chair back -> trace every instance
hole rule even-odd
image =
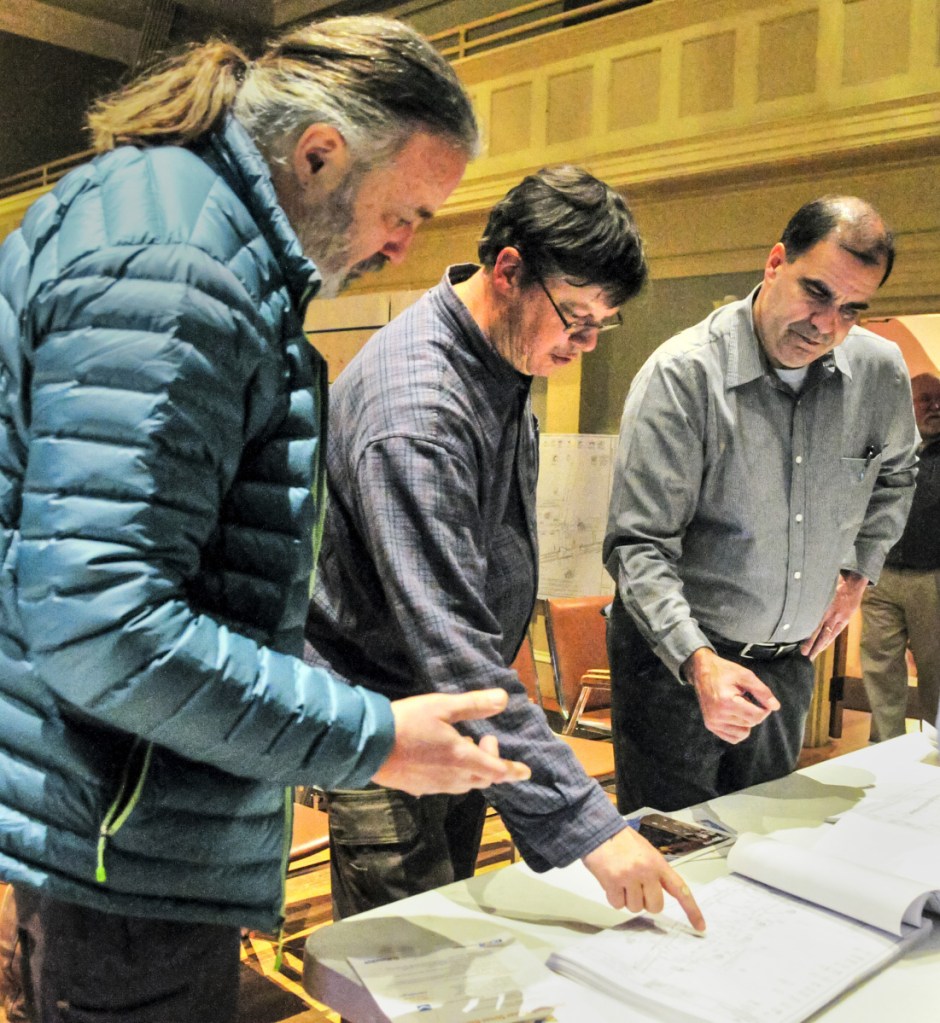
[[[560,734],[558,738],[569,746],[588,776],[596,780],[603,785],[613,781],[615,771],[614,766],[613,747],[608,743]],[[542,707],[546,711],[550,724],[553,717],[557,722],[558,710],[554,700],[549,700],[549,706],[544,706],[531,639],[527,633],[511,667],[516,671],[531,701]]]
[[[546,631],[558,702],[566,721],[571,714],[581,693],[581,677],[591,669],[609,669],[606,641],[606,620],[601,612],[613,599],[608,596],[588,596],[590,597],[548,598],[545,603]],[[590,711],[609,707],[609,698],[597,692],[585,710]]]
[[[530,700],[540,706],[542,705],[542,698],[531,640],[527,632],[524,638],[516,657],[510,667],[516,672]]]

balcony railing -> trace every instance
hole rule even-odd
[[[28,169],[0,180],[0,199],[12,195],[51,185],[73,168],[86,161],[94,155],[94,151],[89,149],[50,162],[37,167]]]
[[[653,0],[598,0],[569,8],[560,0],[533,0],[528,3],[503,12],[471,21],[428,37],[444,55],[451,59],[461,59],[481,51],[547,32],[553,29],[566,27],[601,16],[648,4]]]

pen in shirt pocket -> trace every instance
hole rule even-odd
[[[874,445],[868,444],[865,449],[864,454],[865,463],[864,468],[859,475],[859,480],[863,479],[869,468],[872,461],[878,453]]]

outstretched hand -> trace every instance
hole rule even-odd
[[[394,701],[391,705],[395,721],[395,742],[389,757],[372,779],[376,784],[401,790],[416,796],[438,793],[457,794],[499,783],[515,782],[529,778],[531,773],[528,767],[521,763],[500,758],[495,736],[485,736],[478,745],[452,727],[454,722],[492,717],[506,708],[508,693],[501,689],[471,691],[463,694],[428,694]]]
[[[582,858],[583,862],[601,885],[611,906],[636,913],[646,910],[652,913],[660,913],[664,907],[664,891],[675,898],[680,904],[692,926],[699,931],[705,931],[705,920],[687,884],[650,843],[629,826]]]

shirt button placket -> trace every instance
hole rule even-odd
[[[788,539],[787,561],[789,568],[786,581],[782,619],[778,627],[788,633],[799,610],[802,590],[802,568],[805,555],[805,537],[803,525],[806,491],[806,482],[804,466],[805,434],[803,426],[803,412],[801,404],[798,400],[793,405],[791,436],[793,469],[791,473],[789,498],[790,516]]]

